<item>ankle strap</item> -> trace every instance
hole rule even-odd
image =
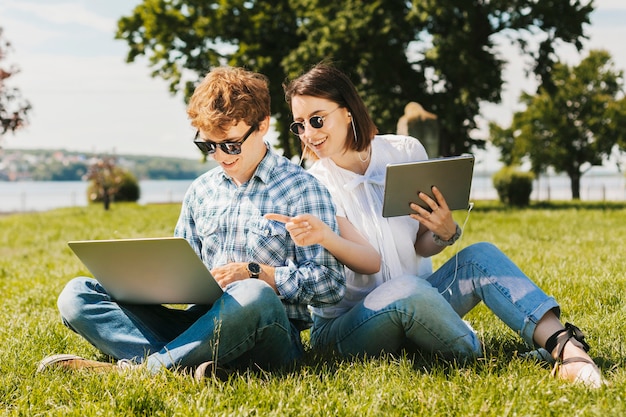
[[[572,338],[581,343],[582,347],[585,352],[588,352],[590,348],[588,344],[584,341],[585,337],[584,333],[577,327],[569,323],[565,323],[565,328],[556,332],[548,338],[545,344],[545,349],[552,354],[555,349],[559,346],[559,350],[555,358],[557,359],[561,357],[562,351],[567,341]]]

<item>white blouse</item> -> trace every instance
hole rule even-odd
[[[419,222],[407,216],[387,218],[382,217],[382,211],[385,171],[387,164],[410,162],[427,159],[427,154],[421,142],[412,137],[395,135],[376,135],[372,142],[371,160],[368,168],[363,176],[337,166],[330,158],[319,159],[310,167],[309,172],[319,179],[329,190],[337,209],[337,215],[345,217],[354,225],[379,252],[382,258],[381,270],[377,274],[369,275],[358,274],[345,267],[347,289],[344,298],[336,305],[320,308],[311,308],[314,314],[327,318],[340,316],[361,300],[375,288],[390,279],[404,275],[413,275],[422,278],[428,277],[432,272],[432,264],[430,258],[423,258],[415,253],[414,245],[419,227]]]

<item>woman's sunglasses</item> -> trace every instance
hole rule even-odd
[[[199,131],[197,131],[194,140],[195,145],[205,154],[213,154],[216,152],[218,145],[226,154],[235,155],[240,154],[242,145],[248,138],[258,127],[256,124],[251,126],[251,127],[243,137],[239,141],[231,142],[215,142],[208,140],[204,140],[199,137]]]
[[[319,129],[323,127],[325,118],[332,113],[342,106],[339,106],[325,115],[325,116],[314,115],[309,119],[308,124],[315,129]],[[290,129],[292,133],[298,136],[304,134],[305,130],[305,125],[306,121],[301,122],[294,122],[290,125]]]

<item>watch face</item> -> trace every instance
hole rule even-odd
[[[254,262],[252,262],[248,264],[248,271],[253,275],[258,275],[262,272],[261,271],[260,265]]]

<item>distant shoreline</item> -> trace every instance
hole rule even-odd
[[[215,160],[204,160],[199,152],[197,159],[192,159],[162,156],[132,155],[113,155],[100,153],[60,150],[28,149],[14,149],[0,148],[0,181],[8,182],[23,181],[80,181],[86,176],[91,166],[105,158],[114,158],[114,164],[131,173],[139,180],[191,180],[216,166]]]
[[[81,206],[88,206],[87,193],[88,181],[0,181],[0,213],[18,213],[44,211],[55,208]],[[582,177],[580,190],[581,202],[626,202],[626,178],[620,174],[598,175]],[[193,179],[187,180],[140,180],[140,195],[139,204],[172,203],[181,203]],[[571,192],[570,181],[565,175],[542,177],[538,180],[533,181],[533,190],[530,197],[532,202],[571,201]],[[474,201],[488,201],[499,200],[490,176],[475,172],[470,197]]]

